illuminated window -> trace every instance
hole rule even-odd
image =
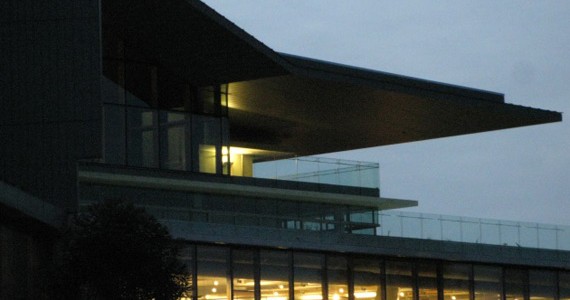
[[[289,277],[290,273],[289,262],[289,253],[284,251],[278,251],[262,250],[260,253],[260,280],[261,300],[289,300]]]
[[[348,275],[346,258],[342,257],[329,256],[327,259],[327,269],[328,291],[328,300],[345,300],[349,298],[348,281]]]
[[[410,263],[401,261],[386,261],[386,295],[387,299],[404,300],[412,300],[413,298],[412,271]]]
[[[477,266],[477,265],[473,267],[474,269],[474,282],[475,300],[496,300],[501,298],[502,292],[502,268],[498,267],[488,266]]]
[[[318,254],[298,253],[294,253],[294,294],[295,300],[323,300],[322,279],[322,268],[323,256]]]
[[[231,299],[231,294],[227,280],[228,276],[227,264],[228,248],[220,247],[198,246],[197,251],[197,257],[198,267],[197,271],[198,277],[197,276],[198,293],[197,298],[200,299],[210,300],[215,299]]]
[[[449,300],[470,300],[470,287],[469,287],[471,267],[470,265],[462,264],[444,264],[443,269],[444,295],[444,299]]]
[[[354,299],[373,300],[382,300],[381,285],[381,276],[380,261],[375,259],[355,259],[353,262],[354,293]]]

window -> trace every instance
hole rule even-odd
[[[411,300],[414,298],[413,293],[413,289],[412,272],[411,263],[402,261],[386,261],[386,299]]]
[[[318,254],[300,253],[294,253],[294,296],[295,300],[323,300],[322,279],[322,268],[323,256]]]
[[[360,299],[365,300],[369,299],[372,300],[381,300],[382,298],[380,261],[376,259],[371,258],[367,259],[354,259],[353,262],[354,294],[354,298],[358,300]]]
[[[498,267],[488,266],[482,266],[476,265],[473,267],[474,279],[474,284],[475,300],[493,300],[500,299],[503,292],[502,289],[502,268]]]
[[[449,300],[470,300],[470,280],[471,266],[464,264],[443,264],[443,277],[444,295],[444,299]]]

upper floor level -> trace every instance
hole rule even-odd
[[[80,4],[75,1],[53,1],[50,10],[30,10],[26,4],[12,3],[5,19],[19,22],[5,22],[1,33],[3,58],[7,58],[1,82],[0,138],[10,144],[0,148],[0,180],[22,188],[56,206],[74,210],[77,205],[78,161],[92,161],[117,166],[224,175],[251,176],[254,163],[288,157],[302,156],[560,121],[561,113],[503,103],[503,94],[450,85],[279,53],[274,51],[198,0],[146,1],[134,3],[128,0],[86,0]]]

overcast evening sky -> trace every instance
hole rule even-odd
[[[507,103],[570,113],[570,1],[476,1],[284,0],[206,0],[207,4],[265,44],[276,51],[452,84],[503,93]],[[570,119],[563,122],[345,152],[331,155],[340,158],[380,162],[381,195],[385,197],[418,200],[420,205],[410,211],[570,225]]]

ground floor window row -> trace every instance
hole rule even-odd
[[[185,245],[181,256],[192,274],[192,292],[182,300],[214,300],[218,299],[261,300],[399,300],[422,300],[443,299],[447,300],[556,299],[570,300],[570,271],[563,271],[436,261],[371,257],[358,255],[328,254],[298,251],[262,249],[247,249],[225,246],[203,245]]]

